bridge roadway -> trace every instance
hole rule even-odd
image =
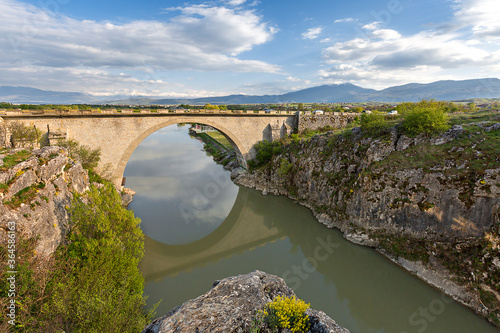
[[[253,147],[258,141],[267,140],[271,141],[288,136],[296,125],[296,116],[293,112],[283,111],[272,111],[268,113],[261,111],[186,110],[163,110],[111,110],[93,111],[87,110],[73,111],[67,110],[19,111],[8,111],[0,112],[0,116],[6,122],[17,121],[29,126],[34,126],[44,132],[58,133],[68,139],[73,139],[88,146],[101,149],[101,160],[98,168],[102,172],[107,172],[116,186],[120,187],[125,167],[131,155],[136,148],[147,136],[164,127],[180,123],[197,123],[211,126],[223,133],[232,145],[237,155],[241,166],[246,167],[246,161],[255,155]]]

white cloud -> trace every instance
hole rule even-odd
[[[307,32],[302,33],[303,40],[304,39],[316,39],[320,35],[323,30],[323,28],[321,27],[314,27],[316,28],[311,28],[306,31]]]
[[[227,3],[232,6],[239,6],[246,2],[246,0],[227,0]]]
[[[46,73],[54,74],[49,81],[63,76],[58,69],[68,73],[66,83],[70,86],[68,80],[79,80],[76,73],[81,72],[86,76],[89,84],[96,83],[95,91],[100,91],[110,81],[117,79],[116,70],[129,72],[130,77],[119,77],[120,81],[126,81],[137,88],[142,84],[146,85],[153,84],[148,78],[150,72],[188,70],[202,71],[257,72],[275,73],[280,71],[279,67],[262,61],[238,59],[238,55],[272,39],[277,30],[266,23],[253,11],[203,5],[198,5],[169,9],[180,13],[168,22],[152,21],[133,21],[125,23],[101,22],[86,20],[77,20],[61,15],[46,12],[40,8],[13,0],[0,0],[0,70],[3,84],[13,84],[5,78],[25,71],[31,72],[31,77],[22,77],[28,81],[47,79]],[[159,79],[154,79],[160,88],[167,85]],[[233,0],[232,3],[243,3],[242,0]]]
[[[352,22],[356,21],[354,19],[349,17],[349,18],[338,19],[333,22],[335,23],[341,23]]]
[[[489,38],[500,39],[500,22],[499,18],[500,12],[500,2],[497,0],[456,0],[457,4],[456,7],[455,18],[459,25],[459,27],[468,26],[472,26],[472,31],[476,38]]]
[[[375,30],[379,28],[380,24],[380,22],[373,22],[368,24],[367,24],[362,27],[363,29],[370,30]]]
[[[338,83],[348,81],[373,87],[381,88],[393,85],[411,82],[429,82],[441,79],[461,79],[500,76],[500,45],[496,41],[500,36],[500,20],[496,19],[499,13],[500,5],[497,0],[457,0],[453,20],[442,24],[437,30],[424,30],[418,33],[405,36],[393,29],[382,29],[378,21],[363,26],[365,34],[363,38],[357,38],[336,43],[322,50],[325,64],[330,67],[319,70],[319,75],[325,80]]]

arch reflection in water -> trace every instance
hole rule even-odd
[[[346,242],[338,231],[328,229],[316,222],[310,211],[283,197],[263,196],[258,191],[234,187],[238,190],[236,200],[226,219],[210,233],[197,237],[188,243],[176,245],[166,244],[148,232],[148,219],[143,220],[143,228],[147,236],[145,246],[146,252],[141,268],[146,278],[145,294],[149,296],[148,305],[163,300],[156,314],[163,315],[174,307],[207,291],[215,280],[259,269],[285,278],[301,298],[305,299],[313,307],[324,311],[342,325],[355,332],[496,332],[497,330],[464,307],[447,299],[442,310],[423,321],[420,312],[443,298],[441,294],[370,249]],[[320,259],[317,248],[323,243],[330,244],[329,251],[322,251]],[[163,221],[163,226],[168,230],[170,221]]]
[[[237,187],[231,182],[229,173],[224,171],[221,166],[213,163],[212,157],[203,152],[203,144],[188,135],[188,126],[169,126],[151,135],[143,141],[139,147],[132,155],[125,171],[127,181],[126,186],[133,189],[137,192],[130,206],[144,222],[142,226],[144,233],[160,242],[170,244],[181,244],[191,242],[204,237],[217,228],[224,220],[233,206],[237,191]]]

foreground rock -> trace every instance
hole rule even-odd
[[[168,314],[155,320],[144,329],[143,333],[192,332],[250,332],[253,324],[256,312],[261,309],[274,298],[279,295],[291,297],[296,294],[287,286],[282,278],[259,271],[255,271],[248,274],[231,277],[215,282],[213,288],[205,294],[187,302],[169,312]],[[334,333],[339,332],[348,333],[348,330],[339,326],[323,312],[308,308],[307,314],[310,319],[311,329],[307,332],[314,333]],[[260,332],[270,332],[261,323]]]

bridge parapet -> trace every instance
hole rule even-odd
[[[4,110],[6,109],[0,110],[0,113],[4,116],[10,117],[29,116],[77,116],[112,115],[117,116],[135,114],[133,115],[170,114],[185,114],[228,115],[252,115],[254,116],[263,115],[267,116],[272,115],[281,115],[288,116],[295,115],[295,111],[281,111],[275,110],[271,111],[257,110],[229,110],[207,109],[143,109],[119,108],[117,109],[102,109],[83,110],[69,109],[57,110],[53,109],[35,110]]]

